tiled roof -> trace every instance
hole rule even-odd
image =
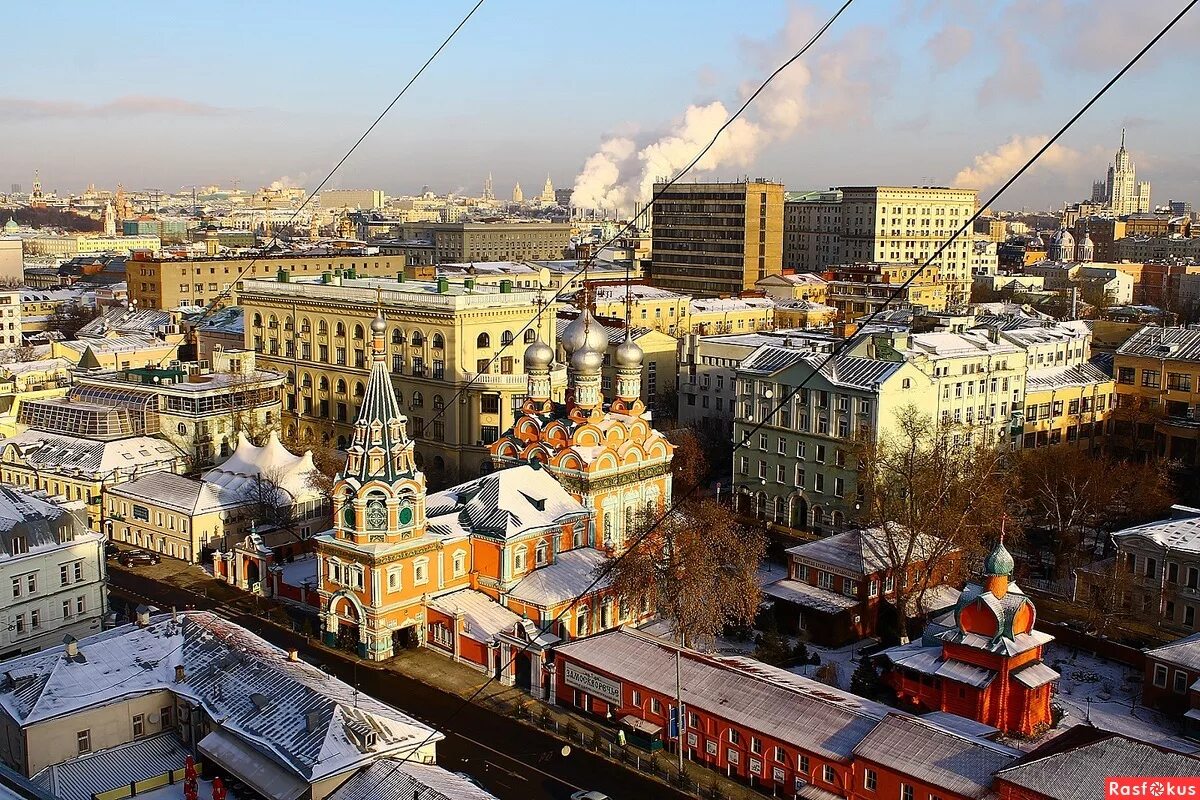
[[[495,796],[456,774],[432,765],[428,765],[409,760],[383,759],[361,771],[327,796],[327,800],[418,800],[496,800]]]
[[[1019,751],[977,738],[962,735],[914,717],[890,713],[853,749],[856,755],[953,794],[979,798],[988,794],[994,772],[1012,763],[1020,755]]]
[[[1194,777],[1200,773],[1200,758],[1158,748],[1120,735],[1114,734],[1100,741],[1042,756],[1035,750],[1016,764],[997,772],[995,780],[1008,782],[1054,800],[1094,800],[1105,795],[1106,776],[1116,775],[1133,777],[1170,776]],[[1053,739],[1048,746],[1053,747]]]
[[[513,599],[547,608],[573,599],[589,591],[598,591],[608,586],[611,581],[608,575],[597,581],[595,572],[606,560],[602,551],[588,546],[557,554],[554,563],[536,569],[518,583],[508,594]]]
[[[765,731],[787,743],[824,758],[848,761],[854,748],[890,710],[885,706],[748,658],[708,656],[683,649],[681,662],[683,702],[754,730]],[[675,646],[635,631],[617,629],[558,645],[556,653],[668,696],[676,693]]]
[[[1146,651],[1146,657],[1195,671],[1200,671],[1200,633],[1195,633],[1168,644]]]
[[[441,734],[305,662],[289,660],[286,653],[243,628],[207,612],[190,612],[178,616],[162,615],[151,619],[147,626],[125,625],[79,640],[79,657],[68,658],[61,646],[5,662],[5,681],[0,686],[0,706],[22,727],[146,693],[168,690],[200,705],[219,728],[281,768],[310,782],[341,773],[385,756],[410,752],[421,743],[438,741]],[[375,733],[375,746],[361,747],[353,740],[356,731]],[[176,682],[176,666],[183,666],[184,679]]]

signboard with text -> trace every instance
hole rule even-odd
[[[618,682],[567,661],[564,664],[564,680],[567,685],[617,706],[622,705],[621,684]]]

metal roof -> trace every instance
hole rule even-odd
[[[1178,666],[1191,670],[1200,671],[1200,633],[1195,633],[1169,644],[1145,651],[1148,658]]]
[[[546,608],[569,601],[588,591],[598,591],[607,587],[612,582],[608,576],[596,581],[596,570],[603,565],[606,557],[603,551],[590,547],[583,547],[558,554],[553,563],[538,568],[520,581],[509,593],[510,598]]]
[[[1165,328],[1148,324],[1123,343],[1116,351],[1117,356],[1147,357],[1172,361],[1189,361],[1200,360],[1200,329],[1177,327]]]
[[[1091,362],[1086,362],[1077,365],[1040,368],[1028,371],[1026,378],[1027,392],[1045,391],[1071,387],[1086,387],[1112,381],[1112,377]]]
[[[327,796],[327,800],[495,800],[495,796],[462,777],[441,768],[412,761],[405,762],[393,759],[382,759],[361,771]]]
[[[1034,662],[1017,670],[1012,673],[1012,678],[1031,689],[1037,688],[1058,679],[1060,675],[1057,671],[1040,662]]]
[[[75,758],[45,768],[33,778],[34,782],[52,792],[61,800],[92,800],[95,795],[182,768],[190,752],[172,731],[148,738],[135,740],[117,747]]]
[[[859,604],[856,599],[797,580],[785,579],[762,586],[763,593],[771,597],[794,603],[799,606],[834,615],[851,609]]]
[[[982,797],[988,793],[995,772],[1016,760],[1021,754],[1017,750],[951,731],[915,717],[889,714],[854,748],[854,754],[927,784],[967,797]]]
[[[1192,554],[1200,554],[1200,515],[1193,515],[1185,517],[1152,522],[1118,531],[1111,535],[1120,544],[1124,538],[1142,538],[1168,551]]]

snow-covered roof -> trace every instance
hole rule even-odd
[[[897,666],[924,674],[946,679],[978,688],[987,687],[995,678],[997,673],[992,670],[953,659],[943,659],[943,648],[939,645],[930,646],[919,641],[884,650],[881,655]]]
[[[1164,328],[1154,325],[1146,325],[1123,343],[1116,351],[1117,355],[1140,357],[1149,357],[1175,361],[1192,361],[1200,359],[1200,330],[1181,327]]]
[[[858,605],[858,600],[799,580],[785,579],[762,586],[763,594],[810,609],[829,614],[836,614],[852,609]]]
[[[135,469],[153,466],[158,467],[179,463],[183,456],[182,452],[171,443],[148,436],[136,436],[110,441],[97,441],[44,431],[31,429],[0,442],[0,454],[12,447],[28,465],[60,475],[69,475],[95,479],[110,473],[132,474]]]
[[[1195,633],[1162,646],[1145,651],[1147,658],[1195,671],[1200,671],[1200,633]]]
[[[527,464],[494,472],[427,497],[426,511],[431,527],[440,525],[448,528],[501,539],[510,539],[586,518],[589,512],[544,469]],[[445,520],[452,515],[454,520]]]
[[[208,612],[190,612],[178,616],[162,615],[151,618],[146,626],[126,625],[79,640],[77,656],[69,657],[62,646],[7,661],[0,689],[0,709],[21,727],[154,692],[169,691],[203,707],[215,730],[232,737],[289,774],[311,783],[390,755],[400,755],[442,738],[441,734],[301,660],[291,661],[285,652],[239,626]],[[177,682],[176,667],[183,667],[183,679]]]
[[[705,711],[752,730],[768,732],[774,737],[822,757],[847,762],[855,746],[892,710],[886,706],[749,658],[707,655],[684,649],[680,660],[682,699],[687,706]],[[641,632],[620,628],[558,645],[555,649],[558,654],[667,696],[676,695],[676,652],[680,648]]]
[[[891,538],[879,527],[851,530],[822,539],[789,548],[786,552],[803,563],[826,566],[864,576],[873,575],[893,568],[906,561],[913,563],[922,562],[936,553],[941,545],[935,538],[924,534],[918,536],[916,541],[910,543],[910,537],[902,526],[890,522]],[[893,547],[898,557],[894,560],[891,554]]]
[[[1200,515],[1193,514],[1188,516],[1142,524],[1113,533],[1112,537],[1120,546],[1125,539],[1138,538],[1144,539],[1169,551],[1194,554],[1200,554]]]
[[[553,563],[536,569],[520,581],[509,593],[509,598],[547,608],[573,599],[590,591],[598,591],[607,587],[611,581],[608,575],[597,581],[596,571],[605,561],[605,553],[589,546],[557,554]]]
[[[954,358],[1013,353],[1017,353],[1021,350],[1015,345],[1005,341],[993,342],[984,331],[972,330],[963,333],[937,332],[912,334],[907,352],[916,355],[923,355],[931,359]]]
[[[1112,377],[1090,362],[1085,362],[1078,365],[1047,367],[1029,370],[1026,377],[1027,392],[1046,391],[1074,387],[1089,387],[1112,381]]]
[[[496,800],[495,796],[460,775],[433,765],[429,765],[410,760],[382,759],[358,773],[327,796],[327,800],[407,800],[412,797],[421,800]]]
[[[152,335],[162,332],[164,328],[172,323],[170,312],[154,309],[140,309],[112,308],[81,327],[77,334],[78,338],[90,339],[106,337],[113,333],[124,334],[147,334]]]
[[[466,637],[485,644],[502,631],[512,631],[515,625],[520,621],[521,617],[482,592],[471,589],[462,589],[430,599],[430,607],[453,617],[459,613],[463,613],[464,627],[460,632]]]
[[[108,491],[113,495],[166,508],[189,515],[198,515],[220,511],[250,504],[254,498],[249,494],[169,472],[156,472],[110,487]]]
[[[979,798],[988,794],[995,771],[1011,764],[1021,755],[1020,751],[975,737],[964,735],[919,718],[900,714],[889,714],[854,748],[854,754],[932,786],[960,796]]]
[[[753,298],[697,298],[692,300],[690,304],[690,310],[693,315],[708,313],[719,313],[754,310],[766,310],[773,309],[776,303],[775,299],[767,297],[763,298],[751,297]]]
[[[145,350],[152,350],[172,346],[160,339],[152,336],[138,335],[122,335],[105,339],[98,339],[68,340],[61,342],[61,346],[83,353],[90,349],[94,352],[107,354],[139,352]]]
[[[35,553],[60,547],[70,543],[81,536],[90,535],[79,529],[78,523],[67,510],[33,493],[20,489],[0,485],[0,561],[30,553]],[[21,552],[16,552],[11,540],[14,536],[24,536],[25,542]]]
[[[68,373],[74,366],[69,360],[59,357],[25,361],[19,361],[0,363],[0,373],[10,376],[18,376],[30,373],[57,372]]]
[[[235,450],[229,458],[203,475],[204,482],[225,489],[242,496],[249,496],[260,478],[269,482],[290,496],[279,500],[296,500],[316,493],[312,479],[318,473],[311,450],[301,455],[292,454],[281,442],[276,431],[271,431],[266,442],[261,446],[254,445],[243,432],[239,432]]]
[[[825,354],[768,343],[758,348],[743,361],[740,370],[768,375],[774,375],[803,362],[813,371],[818,371],[832,385],[867,391],[872,391],[904,366],[898,362],[844,355],[829,359]]]

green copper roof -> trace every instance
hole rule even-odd
[[[1001,539],[985,560],[984,564],[983,573],[989,576],[1012,576],[1015,565],[1014,560]]]

